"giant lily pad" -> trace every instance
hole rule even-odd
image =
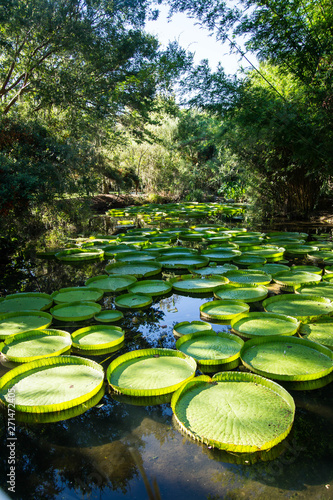
[[[19,363],[24,363],[38,359],[51,356],[57,356],[69,352],[71,348],[72,342],[70,334],[66,331],[50,329],[48,330],[42,329],[32,330],[9,336],[0,346],[1,352],[5,355],[8,360]]]
[[[289,271],[285,271],[274,274],[273,281],[276,283],[282,285],[284,289],[289,290],[294,290],[298,289],[301,285],[305,284],[309,285],[319,283],[321,280],[321,276],[317,274],[305,271],[301,271],[297,270],[295,271],[291,270]]]
[[[186,275],[181,277],[181,279],[174,279],[172,285],[173,289],[179,292],[195,294],[206,293],[213,293],[216,289],[222,285],[226,284],[229,280],[223,276],[209,277],[202,278],[190,276],[188,278]]]
[[[208,257],[196,255],[178,256],[172,255],[174,256],[166,256],[158,258],[157,260],[163,268],[168,269],[187,269],[190,267],[199,268],[207,266],[209,262]]]
[[[81,321],[89,319],[93,317],[97,312],[101,311],[101,305],[91,301],[76,301],[78,302],[66,303],[57,305],[50,310],[51,313],[55,319],[62,321]]]
[[[274,382],[254,374],[238,372],[225,372],[217,374],[211,379],[207,376],[198,377],[182,385],[172,397],[171,404],[176,420],[182,429],[193,438],[207,445],[232,452],[243,453],[269,449],[282,441],[289,434],[294,420],[295,406],[293,399],[287,391]]]
[[[327,282],[321,282],[317,284],[307,285],[305,285],[301,286],[297,291],[301,294],[313,295],[314,296],[319,296],[327,298],[333,301],[333,283]]]
[[[270,283],[272,279],[271,275],[263,271],[259,271],[252,269],[248,269],[246,270],[242,270],[228,271],[225,275],[229,280],[231,282],[248,284],[261,285],[265,285]]]
[[[302,381],[317,380],[324,377],[333,371],[333,352],[329,349],[321,345],[308,340],[294,337],[274,336],[251,339],[246,342],[241,351],[241,359],[243,364],[250,370],[273,379],[287,381]]]
[[[122,346],[124,342],[124,332],[120,327],[104,325],[95,325],[76,330],[72,334],[73,348],[74,352],[81,354],[99,355],[119,350]]]
[[[112,309],[104,309],[106,310],[102,310],[94,315],[94,319],[99,322],[105,323],[118,321],[123,318],[124,314],[120,311]]]
[[[200,314],[205,318],[215,320],[229,320],[240,314],[244,313],[249,311],[250,307],[248,304],[243,301],[237,300],[215,300],[204,303],[200,307]]]
[[[299,331],[300,334],[305,336],[306,339],[310,341],[316,342],[320,344],[333,350],[333,318],[325,318],[317,320],[315,323],[302,324]]]
[[[278,295],[267,298],[262,304],[264,308],[267,312],[278,313],[292,316],[303,322],[307,322],[325,315],[329,315],[333,313],[333,305],[329,299],[313,295],[289,294],[284,294],[282,295]]]
[[[104,254],[104,250],[97,248],[89,247],[89,249],[77,249],[79,248],[64,250],[55,254],[55,257],[59,260],[66,262],[78,262],[103,259]]]
[[[135,252],[126,252],[118,254],[115,255],[115,260],[121,262],[141,262],[154,260],[154,255],[142,251],[139,251]]]
[[[20,311],[18,312],[5,313],[0,315],[0,339],[4,339],[11,335],[30,330],[37,329],[45,329],[52,324],[52,315],[46,312],[42,311]]]
[[[175,337],[180,337],[183,335],[191,334],[192,333],[204,331],[211,330],[213,329],[211,324],[207,322],[202,321],[198,320],[200,321],[190,321],[192,322],[185,321],[177,323],[173,328],[173,333]]]
[[[52,297],[48,294],[36,292],[29,292],[27,293],[19,293],[7,295],[5,298],[0,299],[0,314],[10,312],[22,311],[37,310],[46,310],[50,308],[53,302]]]
[[[103,290],[104,293],[108,294],[122,291],[126,290],[128,286],[136,282],[137,278],[134,276],[118,274],[112,274],[110,275],[99,275],[88,279],[84,284],[88,287],[97,288]]]
[[[141,293],[152,296],[157,296],[169,293],[172,289],[172,284],[163,280],[145,280],[129,285],[128,287],[128,291],[135,294],[137,293]]]
[[[238,267],[232,264],[226,263],[227,264],[213,266],[209,265],[206,267],[200,269],[190,268],[188,269],[191,273],[203,276],[223,275],[227,272],[231,270],[236,270],[239,268]]]
[[[162,268],[161,264],[155,262],[133,263],[118,262],[116,263],[111,263],[106,265],[105,270],[108,274],[128,275],[132,275],[138,278],[151,276],[156,275],[160,273]]]
[[[63,288],[53,293],[52,297],[55,303],[58,304],[73,302],[82,301],[80,300],[87,301],[98,301],[102,298],[104,293],[101,289],[89,287],[66,287],[68,288]]]
[[[240,360],[240,351],[244,343],[238,336],[225,332],[221,332],[217,333],[212,330],[208,330],[200,332],[193,333],[180,337],[175,344],[177,349],[194,358],[198,364],[198,368],[205,372],[223,370],[236,368],[239,364]]]
[[[152,304],[152,296],[147,294],[139,293],[126,293],[128,294],[123,294],[119,296],[115,299],[115,306],[124,309],[135,309],[146,308]]]
[[[203,255],[208,258],[212,262],[225,262],[232,261],[235,257],[240,256],[241,256],[241,251],[235,249],[219,248],[214,248],[216,249],[211,249],[203,251],[202,254]]]
[[[194,377],[196,369],[196,363],[194,359],[178,351],[167,349],[141,349],[143,350],[132,351],[122,355],[112,361],[107,370],[107,378],[112,388],[117,392],[124,394],[136,396],[152,396],[173,393],[180,385]]]
[[[265,312],[249,312],[241,315],[231,321],[231,326],[235,332],[244,337],[249,338],[260,336],[285,335],[291,336],[295,334],[299,327],[300,323],[296,318],[280,314],[276,314]]]
[[[23,364],[11,370],[0,378],[0,402],[7,406],[12,403],[13,391],[15,399],[15,408],[19,411],[33,413],[53,412],[63,410],[84,403],[93,397],[103,387],[104,377],[104,370],[100,365],[90,360],[74,356],[53,356]]]
[[[237,283],[230,283],[217,288],[214,293],[215,297],[221,300],[241,300],[247,303],[255,302],[263,300],[267,297],[268,293],[268,289],[264,286],[258,285],[249,285]]]

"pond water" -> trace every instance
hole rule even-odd
[[[9,492],[10,498],[51,500],[90,499],[110,499],[114,500],[160,498],[165,500],[274,499],[333,499],[333,383],[313,391],[290,391],[296,402],[296,413],[293,428],[284,445],[284,451],[273,460],[251,463],[250,459],[240,462],[237,456],[215,451],[194,441],[181,433],[173,419],[169,403],[145,406],[132,405],[120,398],[116,400],[107,392],[98,404],[81,415],[54,423],[38,424],[16,422],[15,437],[15,468],[16,482],[15,493]],[[176,347],[172,329],[177,322],[200,320],[200,304],[212,299],[213,295],[197,298],[173,294],[161,299],[155,299],[150,308],[133,313],[126,313],[123,321],[117,324],[125,330],[126,346],[117,354],[94,358],[106,368],[113,358],[129,350],[148,347]],[[21,257],[2,267],[1,295],[22,291],[39,291],[50,293],[63,287],[83,285],[89,277],[103,273],[105,261],[76,267],[53,260],[27,259]],[[7,492],[9,450],[6,430],[7,418],[1,414],[1,487]],[[62,324],[61,328],[70,332],[82,326],[82,322]],[[229,330],[230,326],[213,323],[214,331]],[[114,298],[110,296],[103,298],[105,308],[112,306]],[[7,370],[6,363],[2,363],[0,370],[1,375]]]

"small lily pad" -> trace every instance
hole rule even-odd
[[[276,314],[265,312],[250,312],[241,315],[231,321],[231,326],[234,331],[243,337],[247,338],[251,338],[259,336],[286,335],[290,336],[296,334],[300,324],[300,323],[296,318],[280,314]]]
[[[147,294],[139,293],[126,293],[128,294],[123,294],[115,298],[115,306],[124,309],[135,309],[146,308],[152,304],[152,296]]]

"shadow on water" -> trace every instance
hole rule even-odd
[[[151,485],[156,481],[162,499],[167,500],[274,499],[333,499],[333,383],[313,391],[292,391],[297,406],[293,431],[281,446],[276,457],[263,454],[258,461],[216,451],[200,444],[183,435],[173,421],[169,403],[143,405],[131,404],[125,399],[115,399],[107,392],[97,405],[82,414],[66,420],[41,424],[16,422],[15,443],[16,491],[9,496],[14,499],[31,500],[90,499],[148,499],[146,480]],[[174,294],[155,299],[150,308],[134,312],[126,312],[120,325],[125,331],[126,347],[117,353],[96,359],[106,368],[114,357],[129,350],[148,347],[174,348],[176,339],[173,335],[173,327],[177,322],[200,320],[199,306],[213,297],[189,297]],[[22,258],[11,262],[4,268],[0,284],[1,295],[22,291],[41,291],[49,293],[64,287],[83,285],[87,278],[103,273],[105,263],[98,262],[79,267],[61,264],[53,260],[26,261]],[[6,414],[1,414],[1,434],[0,475],[2,488],[7,492],[8,470],[8,442]],[[218,331],[231,329],[228,325],[212,323],[213,330]],[[103,299],[105,307],[113,307],[114,296],[108,296]],[[83,325],[79,323],[62,325],[70,332]]]

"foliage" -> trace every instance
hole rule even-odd
[[[284,214],[292,217],[307,216],[316,205],[321,194],[327,187],[332,174],[333,76],[332,68],[333,54],[332,32],[333,28],[333,10],[331,2],[312,0],[273,1],[241,0],[237,5],[221,0],[190,2],[186,0],[170,0],[171,9],[186,12],[208,28],[220,41],[228,41],[231,49],[250,64],[246,51],[251,50],[261,62],[260,66],[247,71],[241,80],[227,77],[220,66],[214,74],[204,62],[192,71],[185,84],[190,83],[190,104],[215,113],[224,121],[221,127],[221,140],[228,152],[232,152],[240,169],[247,172],[252,198],[257,210],[261,209],[264,214]],[[245,50],[234,40],[243,37]]]
[[[150,11],[149,0],[117,0],[110,2],[103,0],[83,2],[79,0],[38,0],[30,3],[20,0],[0,0],[0,43],[2,51],[0,70],[0,93],[3,113],[7,113],[20,101],[28,101],[35,110],[52,106],[71,109],[98,119],[108,116],[114,120],[117,115],[127,115],[126,109],[134,110],[139,115],[145,115],[147,108],[158,90],[168,91],[173,77],[178,77],[183,68],[189,61],[187,55],[174,42],[164,51],[160,51],[157,39],[143,31],[146,16],[156,17],[156,11]]]

